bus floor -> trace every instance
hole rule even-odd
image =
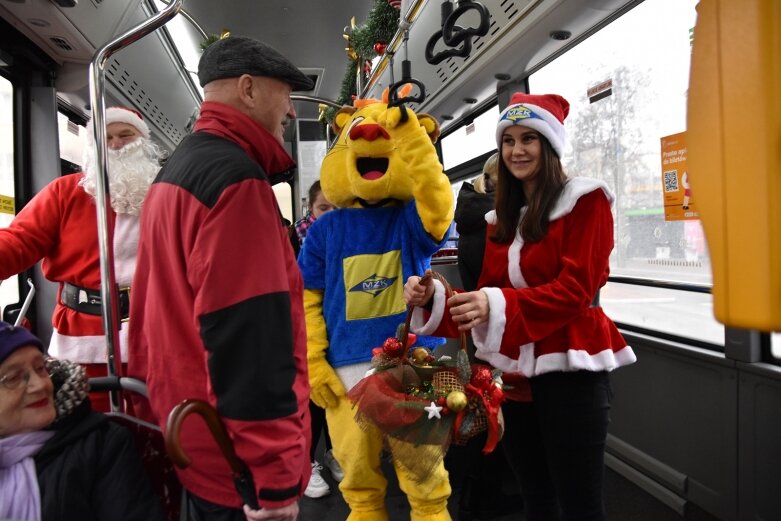
[[[659,501],[645,491],[608,468],[605,470],[605,502],[608,521],[720,521],[692,504],[687,505],[686,517],[682,516]],[[322,471],[322,475],[331,488],[331,493],[325,497],[314,499],[303,497],[299,503],[300,508],[299,521],[346,521],[350,511],[338,490],[338,486],[327,469]],[[453,484],[453,491],[448,503],[448,509],[454,521],[526,521],[521,504],[501,505],[502,514],[478,517],[460,515],[459,506],[462,491],[458,485]],[[388,480],[388,487],[386,497],[386,506],[390,521],[410,521],[409,506],[405,496],[399,488],[391,463],[385,457],[381,465]],[[502,489],[507,496],[514,498],[514,484],[511,476],[505,476]],[[457,471],[451,469],[451,483],[458,480]]]

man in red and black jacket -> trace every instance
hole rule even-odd
[[[235,490],[229,467],[202,421],[185,421],[181,432],[182,448],[192,459],[192,465],[178,474],[190,497],[189,509],[200,519],[274,519],[294,521],[298,513],[297,499],[302,495],[310,476],[309,446],[311,437],[308,410],[309,393],[301,277],[272,188],[276,180],[284,179],[296,165],[282,146],[286,121],[296,116],[289,94],[295,89],[310,90],[313,82],[274,49],[253,39],[230,36],[207,47],[200,60],[198,74],[205,96],[193,133],[183,140],[161,170],[145,201],[131,309],[129,374],[147,382],[152,414],[163,428],[170,410],[186,398],[203,399],[215,407],[233,442],[238,456],[246,462],[256,485],[255,493],[262,510],[241,510],[243,502]]]

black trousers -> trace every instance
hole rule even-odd
[[[237,509],[214,504],[195,495],[188,491],[187,494],[187,513],[188,521],[246,521],[246,516],[243,509]]]
[[[321,434],[324,436],[324,448],[326,452],[332,449],[332,444],[325,416],[325,409],[321,408],[310,400],[309,402],[309,406],[311,422],[311,429],[312,437],[310,451],[310,458],[311,462],[315,461],[316,450],[319,443]]]
[[[519,481],[525,505],[527,521],[605,521],[603,493],[604,469],[604,455],[612,393],[607,372],[578,371],[569,373],[559,372],[544,374],[530,379],[533,403],[505,402],[503,409],[506,430],[502,442],[509,462]]]

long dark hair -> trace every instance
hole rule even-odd
[[[499,160],[498,178],[495,203],[497,222],[494,234],[489,239],[501,243],[511,242],[519,225],[521,207],[528,206],[520,225],[520,234],[525,242],[536,242],[542,239],[547,233],[549,221],[549,214],[566,182],[567,178],[559,158],[546,138],[538,133],[541,144],[541,154],[539,168],[534,179],[536,184],[531,200],[527,201],[523,189],[522,182],[514,177],[507,168],[503,160]]]

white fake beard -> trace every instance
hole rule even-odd
[[[119,214],[139,215],[147,190],[156,176],[160,168],[158,160],[160,153],[158,147],[148,139],[140,138],[134,142],[128,144],[119,150],[107,149],[109,188],[111,204],[114,211]],[[96,159],[93,147],[88,146],[85,151],[84,170],[84,178],[79,182],[86,192],[94,197],[96,193],[95,183],[97,172]]]

